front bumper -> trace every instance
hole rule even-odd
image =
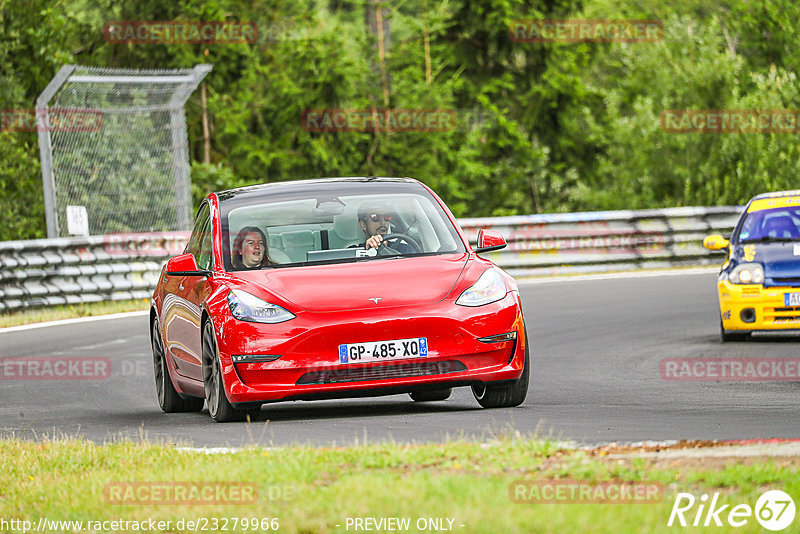
[[[295,319],[276,325],[244,323],[227,316],[214,318],[224,382],[230,403],[240,403],[381,395],[438,387],[442,388],[481,382],[512,381],[518,379],[523,370],[526,339],[520,301],[517,292],[509,292],[503,300],[476,308],[457,306],[451,301],[443,301],[420,308],[394,307],[331,313],[298,313]],[[408,338],[423,337],[428,339],[428,357],[359,364],[339,364],[338,348],[340,344]],[[232,356],[243,354],[281,355],[273,361],[234,363]],[[517,340],[491,343],[480,342],[477,338],[514,331]]]
[[[733,284],[726,280],[718,281],[718,290],[721,316],[723,329],[727,331],[741,331],[750,332],[758,330],[789,330],[800,329],[800,307],[787,307],[784,303],[784,294],[788,292],[800,292],[800,288],[780,286],[776,287],[766,287],[754,284]],[[744,319],[750,319],[752,314],[752,322]]]

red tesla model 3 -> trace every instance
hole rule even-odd
[[[328,178],[268,184],[209,194],[200,206],[185,253],[168,259],[152,298],[150,326],[159,407],[166,412],[201,411],[205,402],[214,421],[241,420],[259,410],[263,403],[409,393],[413,401],[438,401],[448,399],[454,386],[469,386],[482,407],[510,407],[522,404],[528,391],[530,364],[519,290],[513,278],[478,253],[504,248],[505,239],[492,230],[481,230],[474,250],[443,201],[425,185],[410,178]]]

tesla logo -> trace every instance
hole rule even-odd
[[[371,298],[367,299],[370,300],[374,302],[376,304],[378,304],[381,299],[382,301],[382,298],[373,297],[375,298]]]

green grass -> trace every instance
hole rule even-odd
[[[272,449],[248,448],[229,455],[180,451],[170,446],[118,442],[99,446],[85,441],[66,439],[33,443],[9,438],[0,440],[0,519],[28,519],[35,524],[41,516],[53,520],[171,520],[171,532],[191,531],[174,526],[179,519],[228,518],[228,531],[247,532],[253,529],[233,528],[232,518],[277,518],[282,532],[326,533],[346,532],[347,517],[410,517],[412,532],[418,532],[414,523],[420,518],[455,518],[453,530],[460,533],[669,532],[700,532],[703,528],[666,527],[676,491],[700,494],[718,492],[725,503],[754,505],[760,493],[769,489],[783,489],[800,504],[800,459],[717,460],[711,465],[698,465],[696,461],[661,463],[639,459],[593,458],[582,452],[559,452],[553,442],[522,439],[500,439],[484,443],[460,441],[439,445],[406,445],[390,443],[342,448],[284,447]],[[662,501],[646,504],[521,504],[510,501],[509,486],[516,480],[576,480],[591,483],[632,481],[657,482],[666,487]],[[254,483],[258,494],[256,504],[170,505],[110,503],[104,492],[110,482],[163,482],[167,481]],[[758,532],[762,529],[752,517],[744,528],[710,527],[715,532]]]
[[[149,309],[149,299],[138,299],[136,300],[114,301],[56,306],[48,308],[41,308],[11,312],[0,313],[0,328],[15,326],[34,323],[92,316],[145,310]]]

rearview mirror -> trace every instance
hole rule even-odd
[[[478,242],[475,251],[477,253],[499,250],[506,247],[507,243],[501,234],[497,230],[481,229],[478,235]]]
[[[706,249],[714,251],[724,249],[730,245],[730,241],[723,236],[719,234],[713,234],[715,235],[710,235],[704,238],[703,245]]]
[[[343,213],[345,206],[338,198],[333,198],[331,199],[318,199],[316,207],[312,209],[312,214],[317,217],[330,217],[339,215]]]
[[[166,265],[165,274],[177,276],[208,276],[212,273],[207,270],[200,270],[195,259],[194,255],[190,253],[187,253],[169,258]]]

